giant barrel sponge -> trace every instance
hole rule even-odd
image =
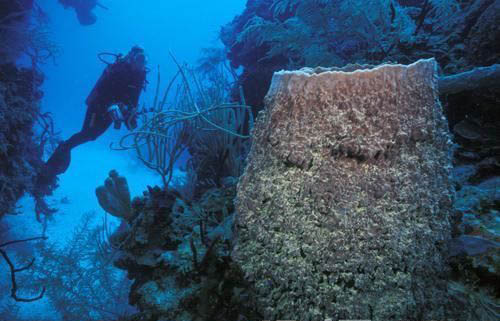
[[[432,59],[418,61],[410,65],[386,64],[374,68],[360,66],[348,69],[306,69],[276,72],[265,100],[266,107],[259,115],[253,133],[253,143],[246,170],[239,182],[236,202],[237,214],[235,229],[237,237],[233,255],[258,294],[259,309],[265,319],[316,320],[362,319],[379,320],[444,320],[448,303],[446,245],[451,236],[450,220],[453,191],[450,179],[452,141],[437,93],[437,63]]]

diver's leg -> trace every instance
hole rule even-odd
[[[107,114],[103,115],[92,114],[89,123],[85,123],[85,124],[81,131],[75,134],[68,139],[65,144],[71,149],[77,146],[86,142],[96,140],[100,136],[111,126],[112,120]]]
[[[95,140],[108,129],[112,122],[110,118],[107,114],[101,115],[103,114],[89,113],[88,111],[82,130],[72,136],[67,140],[61,143],[46,163],[46,174],[49,176],[56,176],[66,171],[70,164],[71,158],[71,149],[86,142]]]

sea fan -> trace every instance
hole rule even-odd
[[[339,1],[321,0],[310,0],[306,1],[300,0],[279,0],[275,1],[271,7],[274,17],[278,17],[283,15],[289,12],[294,12],[300,8],[306,6],[310,8],[314,7],[318,8],[318,6],[324,5],[330,3],[335,3]]]
[[[96,213],[85,213],[67,245],[62,248],[55,243],[43,242],[37,246],[39,254],[31,272],[19,276],[29,294],[36,291],[42,286],[47,287],[46,296],[57,312],[66,320],[72,320],[93,321],[119,317],[131,313],[134,309],[128,305],[127,300],[130,283],[121,272],[112,266],[109,259],[105,258],[96,243],[101,232],[101,227],[95,227],[93,220]]]
[[[427,16],[431,21],[434,31],[439,31],[443,29],[443,27],[449,23],[449,19],[458,13],[461,9],[458,1],[454,0],[429,0],[429,5],[430,3],[431,8],[428,13]]]

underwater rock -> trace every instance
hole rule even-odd
[[[457,193],[456,201],[454,203],[454,208],[458,215],[462,217],[457,228],[464,234],[480,237],[489,241],[500,243],[500,213],[498,210],[500,207],[500,177],[496,176],[488,179],[476,185],[468,184],[463,185]],[[488,265],[499,266],[499,259],[500,255],[490,257],[493,259],[488,260]],[[496,277],[500,280],[500,273],[498,270]],[[482,279],[484,276],[479,273],[477,278]]]
[[[457,185],[457,188],[459,188],[466,183],[471,178],[477,173],[477,168],[473,165],[464,165],[460,166],[457,166],[453,168],[453,177]]]
[[[461,188],[457,193],[457,199],[454,204],[455,208],[465,213],[473,213],[479,215],[486,212],[490,209],[497,208],[500,204],[500,183],[498,177],[496,177],[485,181],[477,186],[471,185],[467,185]]]
[[[466,42],[467,49],[464,53],[470,61],[477,61],[485,64],[489,62],[498,63],[500,48],[500,27],[498,23],[500,20],[500,0],[475,0],[464,20],[462,36],[467,35]]]
[[[330,319],[414,320],[446,319],[449,300],[446,288],[448,273],[445,244],[450,239],[453,192],[451,179],[451,137],[437,95],[437,63],[432,59],[419,61],[410,65],[382,65],[374,68],[349,72],[306,69],[276,72],[265,100],[267,106],[259,115],[254,131],[254,141],[245,172],[238,184],[236,238],[233,257],[257,291],[258,310],[268,319],[319,320]]]
[[[463,254],[471,256],[482,254],[493,248],[498,250],[500,247],[500,243],[485,239],[481,237],[475,236],[466,235],[462,235],[462,236],[452,239],[450,243],[450,256],[455,256]]]
[[[439,79],[439,92],[441,95],[458,93],[464,91],[469,91],[476,90],[480,88],[500,88],[500,63],[485,67],[478,67],[469,71],[447,76],[444,76]]]
[[[457,135],[464,139],[471,141],[480,141],[485,136],[481,135],[481,128],[478,128],[475,124],[465,119],[457,123],[453,128],[453,132]]]

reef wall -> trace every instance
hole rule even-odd
[[[450,223],[453,191],[450,179],[452,146],[450,134],[437,94],[437,64],[432,58],[407,65],[382,65],[375,68],[345,72],[338,69],[306,69],[276,72],[265,100],[266,107],[259,115],[254,131],[254,141],[245,173],[239,182],[236,201],[237,219],[236,228],[237,240],[233,256],[258,294],[258,309],[266,319],[321,320],[327,319],[416,320],[445,319],[448,301],[447,284],[446,242],[451,238]]]
[[[127,271],[129,279],[134,280],[129,297],[129,303],[137,307],[140,312],[123,320],[132,321],[180,320],[191,321],[218,320],[222,321],[247,320],[262,320],[262,316],[255,311],[252,290],[244,279],[238,266],[231,261],[230,252],[231,229],[234,210],[233,200],[236,193],[236,185],[230,184],[222,188],[213,188],[204,193],[198,201],[194,202],[184,200],[175,191],[149,187],[142,197],[136,197],[132,202],[131,212],[127,217],[128,224],[124,222],[121,229],[112,236],[112,242],[120,253],[114,262],[115,266]],[[116,178],[115,174],[110,174],[116,185],[122,184]],[[123,199],[127,195],[122,194],[119,198]],[[111,186],[108,181],[105,185]]]
[[[33,0],[11,0],[9,1],[0,1],[0,43],[2,44],[0,47],[0,63],[15,63],[16,59],[32,45],[35,41],[29,40],[34,38],[30,31],[30,25],[31,11],[34,5]]]
[[[334,1],[312,0],[249,0],[243,13],[221,29],[220,36],[228,52],[228,57],[234,67],[243,66],[243,72],[239,80],[248,103],[256,109],[261,108],[274,71],[283,69],[294,70],[303,67],[330,66],[343,66],[349,63],[362,63],[379,64],[385,62],[395,62],[407,64],[422,58],[435,57],[445,74],[453,74],[481,66],[487,66],[498,62],[500,47],[500,31],[498,27],[500,0],[441,1],[433,0],[344,0]]]
[[[18,68],[11,64],[0,64],[0,218],[6,213],[15,211],[14,206],[18,199],[27,191],[32,191],[36,175],[41,165],[41,158],[43,150],[34,134],[33,128],[40,110],[39,102],[43,94],[39,89],[44,77],[39,73],[31,69],[24,69]]]
[[[55,183],[45,187],[43,191],[35,191],[34,187],[37,174],[41,169],[43,163],[42,159],[45,148],[54,144],[57,139],[50,113],[40,113],[40,103],[43,93],[40,89],[45,77],[41,72],[39,66],[56,56],[58,49],[57,45],[50,40],[50,33],[46,31],[47,21],[44,13],[32,0],[0,1],[0,70],[0,219],[4,214],[15,212],[15,203],[25,193],[49,195],[55,187]],[[30,67],[17,65],[19,58],[31,63]]]

